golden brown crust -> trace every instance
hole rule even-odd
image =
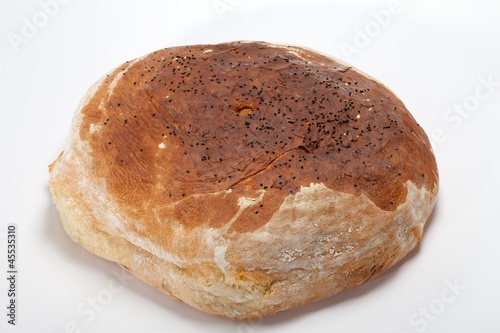
[[[411,250],[420,240],[422,227],[433,205],[438,186],[437,166],[427,137],[399,99],[381,84],[357,70],[311,50],[256,42],[234,42],[225,44],[176,47],[158,51],[120,66],[94,86],[77,112],[67,149],[51,167],[51,187],[69,235],[93,252],[126,266],[138,276],[167,293],[205,311],[240,319],[256,318],[333,294],[376,277]],[[294,297],[289,296],[291,285],[300,285],[304,289]],[[119,255],[113,248],[119,242],[129,255]],[[312,282],[308,285],[292,282],[305,276]],[[95,246],[96,239],[115,245]],[[343,264],[332,265],[332,259],[342,258]]]

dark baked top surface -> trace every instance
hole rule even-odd
[[[264,201],[245,210],[232,225],[230,231],[245,232],[254,230],[267,222],[286,197],[313,183],[321,183],[334,190],[357,195],[364,194],[381,209],[391,211],[406,200],[405,182],[409,180],[421,187],[433,188],[437,181],[437,166],[426,135],[397,97],[381,84],[353,69],[332,59],[309,50],[253,42],[175,47],[154,52],[139,60],[126,63],[108,76],[82,111],[84,119],[79,135],[91,148],[92,172],[106,181],[108,192],[131,216],[154,210],[157,217],[173,216],[188,228],[207,223],[215,227],[223,226],[237,213],[239,197],[257,198],[264,193]]]

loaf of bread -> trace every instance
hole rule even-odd
[[[374,279],[401,259],[419,243],[425,223],[433,207],[438,190],[438,171],[433,151],[425,133],[395,94],[378,81],[341,61],[306,48],[266,43],[241,42],[174,47],[154,52],[121,65],[103,77],[90,88],[76,111],[66,147],[50,168],[50,187],[65,229],[71,239],[93,253],[117,263],[160,291],[205,312],[240,320],[255,319],[330,296]]]

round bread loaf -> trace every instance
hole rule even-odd
[[[223,44],[174,47],[157,51],[119,66],[91,87],[76,111],[66,149],[50,167],[51,190],[68,236],[91,252],[117,263],[157,289],[202,311],[241,320],[254,319],[330,296],[374,279],[402,258],[419,243],[424,225],[433,207],[438,190],[438,172],[431,146],[425,133],[398,98],[383,84],[343,62],[308,49],[260,42],[232,42]]]

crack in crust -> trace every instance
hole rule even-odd
[[[228,187],[227,190],[232,189],[237,185],[244,182],[249,180],[249,179],[254,177],[268,170],[274,163],[285,155],[295,150],[304,150],[309,153],[310,153],[308,149],[301,145],[300,146],[293,148],[282,153],[267,164],[264,168],[244,177],[243,177],[233,184]]]

